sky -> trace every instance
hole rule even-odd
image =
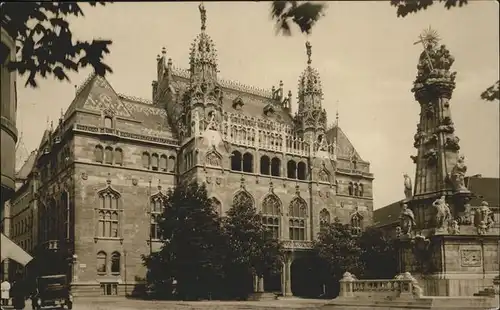
[[[374,207],[379,208],[403,198],[403,174],[408,173],[413,179],[416,169],[409,156],[417,153],[412,144],[420,109],[410,90],[416,74],[416,65],[423,46],[414,44],[422,31],[430,26],[438,32],[442,43],[446,45],[456,60],[452,68],[457,71],[456,87],[450,105],[457,134],[460,138],[461,151],[465,156],[469,174],[481,174],[485,177],[499,177],[499,103],[482,101],[479,94],[499,78],[499,10],[497,1],[470,1],[466,7],[447,10],[439,3],[425,11],[402,18],[396,17],[396,9],[387,2],[328,2],[327,14],[315,26],[309,38],[312,45],[312,65],[320,72],[324,94],[323,106],[327,110],[329,123],[333,122],[338,109],[340,126],[358,151],[363,160],[369,161],[374,175]],[[156,56],[164,46],[175,67],[188,68],[189,47],[200,30],[200,17],[196,2],[116,2],[102,7],[93,8],[81,3],[86,17],[75,19],[71,24],[74,36],[79,39],[103,38],[113,40],[110,53],[104,60],[115,71],[106,77],[117,92],[151,100],[151,83],[156,77]],[[291,37],[277,35],[269,14],[270,2],[204,2],[207,13],[207,32],[215,42],[218,52],[219,76],[245,84],[267,89],[283,80],[285,91],[291,90],[296,97],[299,76],[306,66],[307,57],[304,44],[307,38],[295,27]],[[25,77],[18,77],[18,126],[22,139],[18,156],[20,163],[25,154],[37,148],[49,118],[56,124],[62,109],[66,110],[74,97],[75,85],[80,85],[91,72],[87,69],[70,75],[71,83],[61,82],[51,78],[39,81],[39,89],[24,88]],[[296,100],[291,107],[296,111]]]

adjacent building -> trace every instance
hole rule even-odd
[[[105,78],[92,74],[77,91],[74,100],[56,125],[45,132],[33,166],[32,176],[38,183],[35,196],[38,221],[37,254],[38,266],[47,266],[47,256],[56,268],[49,272],[67,272],[75,295],[121,295],[140,290],[146,273],[140,256],[157,250],[160,245],[157,224],[166,190],[183,182],[196,181],[205,183],[215,207],[222,214],[228,210],[235,199],[247,199],[261,211],[266,225],[283,241],[289,252],[281,276],[260,278],[257,282],[258,290],[281,290],[285,295],[300,294],[309,284],[298,277],[308,272],[299,272],[292,283],[293,264],[300,260],[307,260],[312,241],[322,226],[336,218],[360,231],[371,224],[373,211],[372,188],[373,175],[370,171],[370,164],[360,156],[337,123],[328,127],[328,118],[323,103],[334,99],[324,98],[319,73],[312,66],[312,51],[310,43],[306,43],[307,63],[300,77],[296,110],[292,113],[292,91],[286,92],[281,82],[269,91],[222,79],[218,73],[215,46],[206,31],[204,7],[200,6],[202,26],[189,51],[190,61],[187,69],[176,68],[164,48],[157,59],[157,78],[152,84],[152,101],[117,93]]]
[[[9,220],[10,214],[4,210],[5,203],[11,198],[15,190],[15,152],[18,135],[16,127],[17,104],[16,83],[16,73],[9,71],[7,67],[10,61],[16,60],[16,45],[15,40],[4,28],[0,27],[0,146],[1,150],[0,155],[1,190],[0,195],[0,219],[2,219],[1,252],[1,262],[3,265],[4,260],[11,258],[21,263],[26,264],[31,258],[14,243],[5,236],[3,232],[8,232],[9,228],[4,226]],[[7,275],[3,272],[5,270],[2,265],[1,272],[1,277],[0,281],[7,279]]]
[[[468,204],[471,211],[476,210],[480,208],[483,201],[487,202],[494,218],[494,225],[500,225],[500,198],[499,196],[500,182],[499,178],[484,177],[480,174],[476,175],[465,177],[465,186],[471,193],[471,199]],[[397,231],[397,227],[401,225],[400,215],[402,210],[402,206],[406,201],[403,199],[390,204],[381,208],[374,210],[373,215],[373,226],[383,230],[386,236],[392,237],[396,237]]]

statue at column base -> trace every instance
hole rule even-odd
[[[449,207],[450,206],[446,203],[445,196],[441,196],[441,198],[435,200],[432,204],[436,211],[435,223],[436,225],[435,232],[443,232],[441,231],[447,232],[448,225],[451,218],[451,213]]]
[[[408,206],[406,203],[402,205],[402,209],[400,213],[400,218],[399,216],[401,233],[403,235],[408,235],[412,232],[412,228],[416,226],[415,218],[414,214],[412,210],[408,208]]]
[[[487,233],[492,225],[494,224],[493,212],[490,210],[488,202],[484,201],[483,201],[478,209],[476,209],[474,216],[474,223],[477,229],[477,233],[480,235],[483,235]]]

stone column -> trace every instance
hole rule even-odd
[[[265,292],[264,291],[264,277],[262,276],[260,277],[258,277],[258,287],[257,291],[261,293]]]
[[[292,258],[290,257],[288,257],[285,263],[285,270],[286,268],[285,276],[286,274],[285,281],[285,295],[283,295],[289,297],[293,296],[291,288],[291,270]]]
[[[254,293],[258,292],[258,276],[256,275],[254,275],[253,280],[253,289]]]

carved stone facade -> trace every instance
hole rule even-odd
[[[321,105],[322,96],[318,73],[308,65],[301,78],[298,114],[294,117],[291,110],[291,92],[285,99],[282,83],[269,92],[221,79],[218,75],[214,44],[203,26],[191,49],[189,70],[176,69],[164,49],[157,60],[158,79],[153,82],[153,102],[116,93],[105,79],[92,75],[77,91],[76,97],[55,129],[48,131],[40,147],[37,163],[41,178],[40,199],[46,201],[59,196],[66,183],[69,189],[70,244],[68,250],[72,263],[71,276],[75,294],[123,294],[142,284],[146,271],[140,256],[157,250],[161,245],[155,236],[158,197],[181,182],[196,181],[205,183],[216,209],[223,215],[230,207],[234,199],[248,199],[263,213],[266,226],[279,238],[284,240],[288,253],[281,289],[291,295],[291,265],[294,259],[309,251],[321,225],[337,218],[345,223],[354,223],[359,230],[371,224],[373,211],[372,190],[373,176],[369,169],[369,163],[361,158],[340,128],[326,126],[326,115]]]

